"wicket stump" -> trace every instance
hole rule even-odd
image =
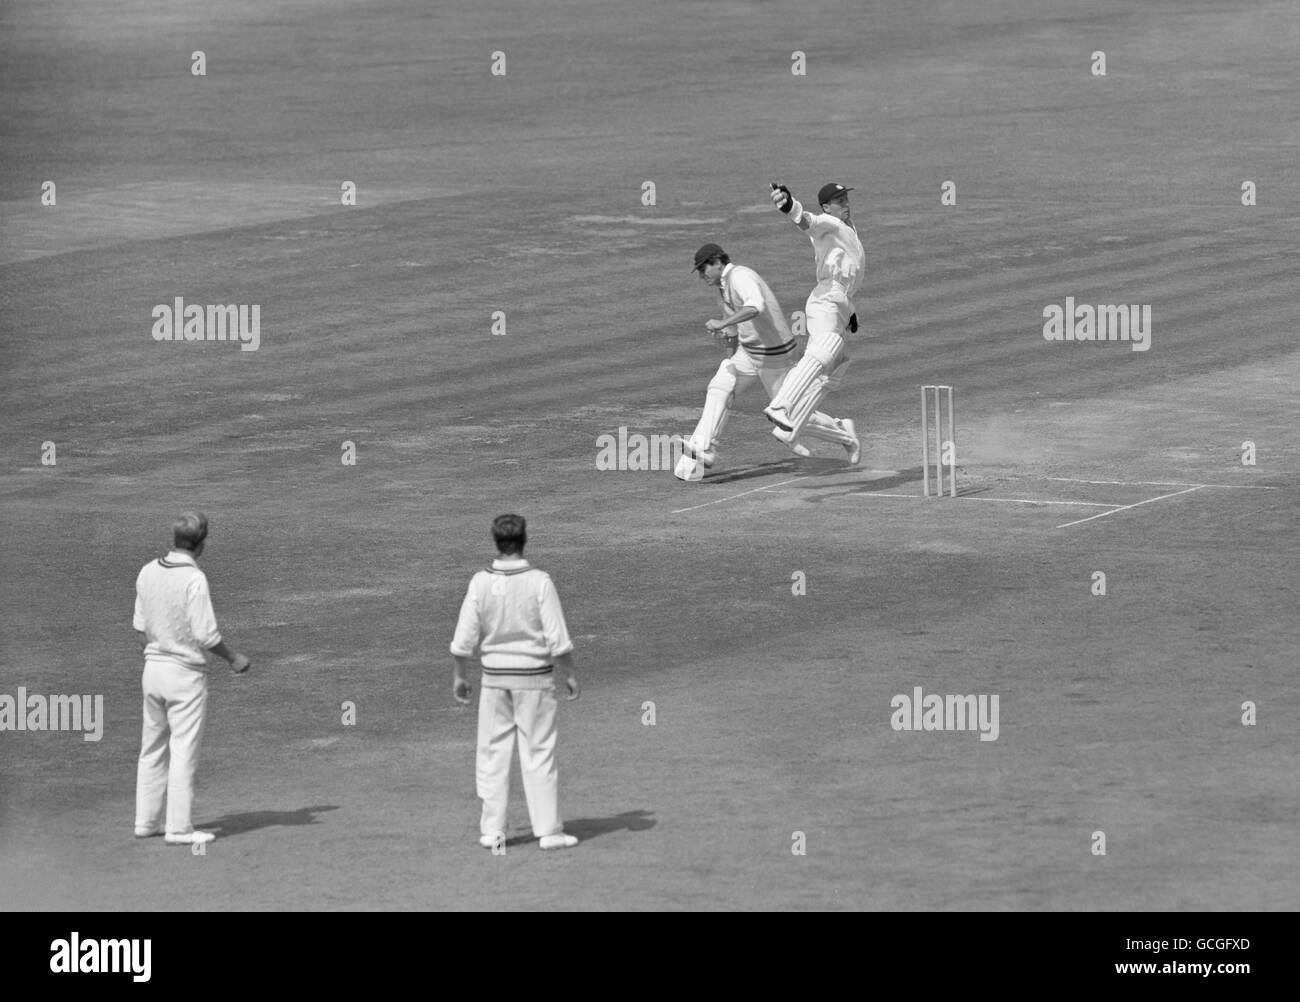
[[[931,497],[930,478],[930,443],[931,429],[929,399],[933,393],[933,442],[937,490],[934,496],[940,497],[944,496],[944,454],[946,445],[949,470],[949,490],[951,498],[956,496],[955,417],[953,387],[945,385],[924,385],[922,389],[921,405],[922,429],[924,497]],[[947,433],[946,443],[942,438],[944,403],[946,393]]]

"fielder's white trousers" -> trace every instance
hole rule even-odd
[[[137,772],[137,801],[135,822],[137,829],[155,829],[162,826],[165,806],[165,830],[167,834],[183,834],[193,831],[192,808],[194,778],[206,716],[208,682],[207,673],[167,662],[146,661],[142,678],[143,700],[142,740]]]
[[[480,686],[476,772],[477,792],[482,801],[481,834],[490,835],[507,830],[507,809],[510,769],[517,734],[522,777],[533,834],[538,838],[563,832],[558,809],[558,772],[555,761],[557,703],[553,688],[535,690],[505,689]]]

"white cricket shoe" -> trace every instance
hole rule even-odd
[[[701,462],[706,469],[711,468],[716,460],[716,452],[711,449],[700,449],[695,446],[692,439],[684,439],[682,444],[683,452],[692,458],[697,459]]]
[[[764,410],[764,415],[774,424],[779,428],[788,432],[793,432],[793,427],[785,408],[769,405]]]
[[[544,850],[561,849],[571,848],[575,846],[579,843],[579,839],[575,836],[562,833],[542,837],[540,840],[540,848]]]
[[[801,458],[808,458],[811,454],[809,449],[801,443],[795,440],[791,432],[785,431],[779,428],[772,428],[772,435],[787,446],[793,454]]]
[[[685,482],[699,482],[703,480],[705,473],[705,469],[702,463],[688,455],[684,454],[679,456],[673,472],[676,478]]]
[[[857,465],[861,457],[861,443],[856,433],[855,423],[849,419],[840,419],[839,423],[842,430],[852,437],[852,443],[847,443],[843,446],[848,454],[848,461],[850,465]]]
[[[203,845],[214,841],[216,837],[213,833],[195,830],[190,832],[177,834],[167,833],[164,840],[167,845]]]

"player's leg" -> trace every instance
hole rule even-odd
[[[698,481],[703,478],[704,470],[712,467],[716,461],[716,452],[721,434],[733,410],[736,396],[751,384],[757,376],[753,361],[741,349],[735,355],[722,361],[707,390],[705,407],[695,430],[689,438],[683,440],[682,455],[675,466],[674,475],[683,481]]]
[[[682,441],[682,455],[677,459],[673,475],[678,479],[690,482],[702,480],[706,469],[712,467],[716,459],[717,441],[731,413],[734,397],[735,378],[730,368],[730,360],[724,360],[706,389],[706,400],[701,416],[693,433]]]
[[[770,401],[776,398],[785,380],[789,375],[793,367],[789,365],[773,364],[765,364],[759,371],[759,377],[762,381]],[[773,428],[773,434],[797,456],[805,458],[811,454],[809,449],[793,435],[783,432],[778,428]]]
[[[712,466],[715,459],[714,451],[730,414],[738,388],[743,388],[741,375],[736,361],[737,355],[722,361],[706,390],[706,400],[700,418],[694,431],[684,443],[684,450],[689,456],[701,460],[706,467]]]
[[[784,380],[780,392],[763,413],[779,428],[796,436],[828,391],[828,380],[843,360],[844,344],[840,303],[810,298],[806,306],[809,340],[803,356]]]
[[[480,829],[480,843],[489,848],[498,843],[503,844],[507,823],[509,775],[515,740],[515,717],[511,690],[491,687],[481,684],[477,730],[476,771],[476,791],[482,802]]]
[[[861,444],[856,432],[855,423],[849,419],[836,419],[821,411],[812,411],[802,427],[803,438],[812,438],[844,446],[851,466],[859,462],[861,454]],[[852,361],[841,353],[841,362],[826,376],[826,393],[838,390]],[[774,434],[784,441],[787,435],[779,429],[774,429]],[[849,329],[857,329],[852,322]]]
[[[736,395],[734,389],[728,399],[720,419],[716,421],[710,441],[706,444],[709,451],[715,451],[720,445],[722,434],[735,409]]]
[[[733,384],[729,405],[711,444],[715,450],[719,444],[721,432],[735,411],[737,398],[741,395],[759,378],[760,370],[752,357],[742,348],[738,348],[733,356],[726,360],[732,375]]]
[[[168,669],[168,721],[170,733],[170,763],[167,788],[166,829],[168,836],[188,835],[194,831],[192,821],[192,806],[194,783],[206,717],[208,682],[206,673],[178,667]]]
[[[135,824],[135,835],[143,837],[162,833],[169,763],[168,750],[169,739],[165,698],[158,690],[157,673],[162,669],[155,663],[146,662],[142,676],[143,704],[143,718],[141,748],[137,769],[137,790]]]
[[[557,703],[552,689],[518,691],[514,718],[518,729],[521,770],[533,834],[539,838],[559,834],[562,830],[558,807],[558,771],[555,760],[557,733],[556,719]]]
[[[843,348],[843,340],[837,333],[811,338],[804,356],[785,379],[781,391],[764,412],[778,428],[797,436],[810,415],[829,391],[828,376],[840,364]]]
[[[819,410],[809,415],[801,430],[801,439],[815,439],[841,445],[845,448],[850,464],[856,465],[860,459],[861,448],[854,421],[847,419],[835,419]],[[785,434],[776,429],[777,436],[783,438]]]
[[[773,436],[785,443],[798,454],[802,447],[802,455],[807,455],[809,450],[801,444],[810,439],[824,441],[840,445],[845,449],[850,463],[855,465],[860,461],[861,449],[854,422],[847,419],[835,419],[822,412],[814,410],[804,419],[800,408],[796,406],[796,416],[802,419],[799,436],[778,427],[773,429]],[[825,380],[825,392],[838,388],[850,363],[849,359],[841,357],[841,361]]]

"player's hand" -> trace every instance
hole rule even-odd
[[[580,695],[580,686],[576,676],[571,675],[566,678],[566,686],[568,691],[566,697],[566,701],[572,701],[578,699]]]
[[[472,692],[472,687],[466,679],[457,677],[454,681],[453,688],[453,695],[457,702],[468,705],[470,702],[470,696]]]
[[[248,671],[251,667],[251,662],[249,658],[242,654],[236,654],[231,663],[231,669],[234,674],[242,674]]]
[[[705,323],[706,330],[711,334],[717,335],[722,333],[725,329],[725,326],[718,320],[711,319]]]
[[[794,200],[792,194],[784,184],[772,183],[771,186],[772,190],[770,196],[774,206],[780,211],[788,214],[793,206]]]

